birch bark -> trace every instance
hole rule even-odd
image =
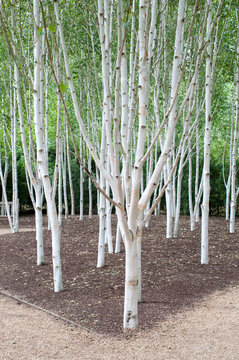
[[[238,147],[238,132],[239,110],[239,42],[237,45],[237,60],[235,80],[236,86],[236,112],[234,128],[233,145],[232,155],[231,172],[231,194],[230,215],[230,230],[229,228],[230,233],[235,233],[235,228],[236,206],[237,195],[236,186],[236,178],[237,168],[236,164]],[[237,35],[239,41],[239,29]],[[239,26],[239,21],[238,24]]]
[[[9,204],[7,196],[6,187],[4,182],[4,178],[2,169],[1,160],[1,152],[0,155],[0,176],[2,187],[2,191],[4,203],[8,219],[10,228],[11,228],[13,234],[14,231],[13,226],[13,225],[11,217]]]
[[[23,115],[22,108],[22,104],[20,88],[19,73],[17,66],[16,69],[16,78],[17,98],[18,108],[20,123],[21,141],[24,154],[25,164],[26,170],[30,180],[32,186],[33,186],[35,193],[35,199],[33,193],[31,198],[35,212],[36,235],[37,249],[37,265],[40,265],[44,263],[44,255],[43,232],[42,206],[42,184],[38,174],[38,165],[34,162],[34,166],[36,173],[34,174],[32,169],[31,160],[28,152],[25,132],[25,128]],[[33,141],[31,135],[30,131],[30,143]]]
[[[7,143],[7,138],[6,125],[4,120],[2,126],[3,127],[4,143],[4,154],[5,152],[4,161],[4,165],[5,163],[3,177],[3,182],[5,189],[6,189],[8,173],[9,169],[9,153]],[[1,211],[1,215],[5,215],[4,214],[5,211],[3,206],[2,205]],[[2,99],[2,115],[4,110],[3,105],[3,97]],[[4,204],[4,196],[2,193],[2,201]]]
[[[13,97],[12,112],[11,117],[12,121],[11,128],[11,133],[12,155],[12,191],[13,195],[12,199],[13,203],[13,231],[14,233],[19,231],[19,216],[18,189],[17,168],[17,116],[16,95],[16,89],[14,86]],[[16,76],[16,64],[14,67],[14,79]]]
[[[129,94],[129,106],[128,129],[124,125],[124,121],[120,124],[121,117],[126,115],[119,112],[119,104],[120,96],[118,84],[120,83],[122,87],[123,104],[127,104],[126,94],[124,88],[125,84],[121,75],[121,66],[125,65],[121,55],[126,56],[124,43],[127,39],[122,34],[122,29],[123,24],[127,28],[127,14],[124,18],[125,22],[119,26],[121,39],[119,43],[114,76],[115,82],[114,98],[112,95],[110,81],[110,55],[107,50],[107,21],[104,14],[109,3],[98,0],[98,26],[101,46],[102,60],[103,110],[103,126],[105,126],[105,134],[102,130],[102,136],[106,138],[106,152],[110,162],[110,173],[104,163],[104,159],[99,159],[89,138],[80,115],[76,93],[71,75],[68,58],[59,15],[58,1],[54,1],[55,12],[60,33],[66,71],[76,115],[83,137],[101,175],[110,184],[113,195],[112,203],[115,205],[120,231],[125,246],[126,254],[124,317],[124,328],[135,328],[138,323],[138,294],[140,278],[138,262],[140,262],[137,252],[137,247],[140,243],[142,227],[144,223],[144,211],[151,197],[158,185],[166,160],[172,149],[173,138],[180,111],[185,105],[190,92],[189,88],[179,112],[175,112],[175,116],[171,116],[165,134],[165,140],[151,176],[140,198],[140,187],[143,168],[154,147],[163,128],[175,104],[182,78],[181,58],[179,62],[177,50],[182,51],[182,42],[185,1],[179,0],[178,14],[173,65],[173,71],[177,80],[173,85],[172,96],[168,110],[162,123],[149,148],[145,154],[145,142],[147,131],[148,119],[149,83],[151,71],[152,48],[153,48],[155,29],[154,24],[157,18],[157,1],[153,1],[152,6],[148,0],[140,0],[138,9],[139,23],[138,40],[134,42],[135,56],[130,53],[130,59],[134,58],[138,59],[137,67],[132,66],[130,61],[130,76],[132,88]],[[163,192],[171,180],[177,164],[175,157],[175,165],[171,170],[166,183],[155,202],[158,204]],[[138,101],[138,114],[134,123],[134,113],[131,106],[134,102],[134,96]],[[133,78],[138,80],[138,94],[134,95],[134,82]],[[115,103],[113,121],[112,125],[112,103],[113,99]],[[133,169],[124,165],[127,160],[129,165],[133,164]],[[122,16],[118,16],[118,24],[122,23]],[[118,1],[116,10],[120,13],[120,5]],[[155,210],[152,206],[147,217]],[[132,129],[133,123],[137,128],[137,132]],[[123,77],[127,76],[125,70],[123,68]],[[135,151],[130,153],[130,149],[136,149]],[[121,168],[125,173],[121,174]],[[134,28],[132,20],[132,30]],[[104,185],[102,182],[101,190]],[[156,11],[152,11],[153,7]]]
[[[209,43],[207,47],[206,64],[206,85],[205,94],[205,124],[204,147],[204,156],[203,179],[203,200],[201,208],[202,210],[202,217],[201,240],[201,264],[208,264],[208,233],[209,211],[210,183],[210,145],[211,123],[211,108],[212,86],[212,73],[211,60],[212,52],[211,39],[209,39]],[[212,24],[211,3],[210,1],[206,0],[206,6],[208,7],[207,24],[207,35]]]
[[[75,215],[75,198],[73,184],[72,178],[71,163],[70,151],[69,138],[68,127],[66,130],[66,144],[67,158],[68,172],[69,184],[70,188],[71,202],[71,215]]]
[[[52,188],[49,176],[44,143],[44,127],[41,114],[40,99],[40,75],[41,53],[41,44],[38,31],[40,26],[39,9],[39,0],[33,0],[34,24],[34,82],[33,86],[34,88],[33,92],[34,108],[34,120],[37,149],[37,160],[43,185],[48,208],[48,215],[50,219],[52,236],[52,250],[53,270],[54,292],[60,292],[63,288],[61,264],[60,251],[60,229],[58,221],[55,200],[52,196]]]
[[[230,216],[230,203],[231,185],[231,179],[232,161],[232,157],[233,139],[233,135],[234,117],[234,91],[233,91],[232,110],[232,116],[231,125],[230,138],[229,163],[229,173],[227,181],[227,184],[225,180],[224,180],[224,182],[226,189],[226,212],[225,210],[226,216],[226,221],[228,221]],[[224,157],[226,156],[223,156],[223,170],[224,168]],[[225,175],[224,174],[224,179],[225,179]]]
[[[67,133],[66,121],[64,121],[64,134],[63,147],[62,162],[62,166],[63,184],[64,202],[64,207],[65,219],[67,219],[69,215],[68,199],[67,188],[67,169],[66,171],[67,165],[67,160],[66,141],[66,131]]]
[[[84,183],[83,170],[81,166],[80,169],[80,216],[79,218],[81,222],[83,220],[84,208]],[[83,160],[83,148],[82,139],[82,135],[80,135],[80,156]]]

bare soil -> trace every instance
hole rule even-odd
[[[238,360],[239,348],[239,304],[238,299],[239,287],[225,291],[217,292],[209,296],[193,309],[181,312],[175,315],[170,315],[166,321],[159,322],[151,331],[141,331],[129,339],[123,338],[119,339],[108,335],[103,336],[70,326],[40,311],[0,295],[0,360],[50,360],[54,359],[63,360]]]
[[[7,227],[7,219],[0,219],[0,228],[2,232],[0,236],[0,286],[2,290],[68,319],[91,331],[112,336],[129,338],[132,334],[123,330],[122,325],[124,286],[124,250],[118,254],[106,254],[106,265],[100,269],[96,269],[98,225],[98,216],[91,218],[86,217],[82,221],[76,216],[63,221],[62,232],[62,255],[64,291],[59,293],[53,293],[51,249],[51,235],[47,229],[47,219],[44,217],[45,259],[45,266],[36,267],[36,246],[33,215],[19,219],[22,232],[14,234],[7,234],[3,232]],[[224,218],[214,217],[210,219],[210,265],[200,265],[200,225],[193,234],[189,228],[189,217],[181,217],[179,239],[165,239],[165,218],[162,214],[160,217],[153,217],[149,229],[144,229],[143,240],[142,260],[143,268],[143,301],[139,305],[139,331],[151,329],[174,314],[194,309],[202,299],[217,291],[221,291],[238,285],[239,243],[236,235],[228,233]],[[116,224],[116,220],[113,216],[113,228]]]

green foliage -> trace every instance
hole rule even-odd
[[[48,27],[49,31],[55,33],[56,31],[56,24],[50,24]]]
[[[17,166],[18,186],[18,195],[20,207],[20,211],[24,211],[25,207],[32,208],[32,205],[28,189],[26,180],[25,163],[24,156],[21,150],[22,149],[18,149],[17,158]],[[11,178],[11,170],[8,177],[9,181]]]
[[[97,15],[97,2],[69,0],[61,8],[61,16],[67,45],[72,76],[80,106],[81,115],[89,132],[89,137],[97,143],[97,136],[101,141],[102,112],[103,94],[102,87],[102,61],[101,46],[98,32]],[[225,191],[222,174],[222,158],[225,150],[226,173],[228,174],[230,131],[232,116],[233,86],[236,61],[237,31],[236,7],[234,3],[226,0],[223,5],[218,34],[218,39],[222,38],[215,69],[212,109],[211,178],[210,210],[212,214],[221,213],[225,202]],[[165,39],[163,39],[160,11],[157,20],[158,33],[155,39],[155,49],[161,49],[161,53],[156,51],[151,60],[153,69],[159,67],[158,80],[152,72],[150,80],[148,110],[149,112],[147,134],[151,142],[151,132],[157,128],[154,102],[156,79],[160,85],[160,93],[157,101],[160,121],[164,118],[164,105],[168,106],[170,99],[170,86],[177,16],[178,1],[174,0],[167,2],[166,29]],[[32,8],[30,2],[16,1],[16,33],[15,46],[20,58],[19,63],[22,97],[27,97],[28,107],[23,109],[26,128],[26,134],[28,139],[29,131],[27,120],[27,111],[31,113],[30,123],[33,129],[33,115],[32,94],[28,87],[29,80],[26,74],[33,73],[34,66],[33,55],[33,29]],[[9,89],[12,85],[9,70],[11,68],[13,79],[13,60],[2,30],[0,29],[1,40],[0,45],[0,92],[1,96],[0,127],[0,139],[3,139],[3,122],[10,132],[11,122],[9,104]],[[205,17],[205,2],[199,2],[189,48],[187,55],[183,81],[179,89],[178,104],[179,109],[184,98],[195,67],[193,60],[197,56],[198,48],[198,33],[205,37],[205,28],[199,27]],[[57,95],[58,89],[49,67],[48,105],[49,135],[48,141],[49,151],[49,172],[52,180],[54,170],[56,151]],[[44,13],[46,20],[47,34],[43,26],[39,27],[38,35],[43,40],[47,35],[51,52],[54,69],[56,70],[56,61],[59,45],[53,2],[43,1]],[[77,142],[79,142],[79,130],[70,96],[62,58],[61,69],[60,89],[64,96],[69,116]],[[18,174],[20,202],[22,206],[31,205],[26,184],[24,158],[22,149],[19,144],[18,151]],[[122,27],[125,32],[126,54],[129,59],[132,18],[133,18],[132,7],[126,15],[129,7],[128,1],[123,1]],[[117,33],[117,2],[113,2],[111,51],[113,79],[114,81],[118,46]],[[205,55],[199,71],[198,88],[199,107],[195,106],[192,115],[192,122],[196,119],[198,109],[203,101],[205,84]],[[77,208],[79,204],[80,190],[79,183],[79,166],[73,156],[71,162]],[[180,116],[175,137],[175,146],[179,145],[183,131],[185,113]],[[189,30],[189,25],[195,2],[190,0],[187,7],[185,26],[185,39]],[[203,150],[203,134],[205,123],[204,109],[199,118],[199,132],[201,136],[199,142],[199,147]],[[183,181],[182,198],[187,200],[188,194],[188,186],[187,181],[188,165],[185,165]],[[135,12],[136,33],[134,35],[133,49],[136,50],[138,25],[138,3]],[[86,204],[88,200],[88,180],[85,176],[84,187],[84,196]],[[134,125],[136,132],[138,125],[138,105],[136,100]],[[7,1],[5,5],[7,22],[7,17],[11,18],[11,8]],[[188,201],[182,201],[182,211],[188,214]],[[11,169],[9,175],[8,192],[11,197]],[[5,154],[4,143],[0,140],[1,153],[3,158]],[[218,1],[214,1],[213,6],[213,16],[215,16]],[[135,93],[137,99],[138,85],[138,78],[136,73],[136,82]],[[61,117],[64,124],[64,111],[61,105]],[[203,162],[201,150],[200,161],[200,169],[202,170]],[[114,103],[115,89],[112,89],[112,103]],[[19,131],[18,132],[18,144],[21,143]],[[97,130],[93,138],[93,126]],[[94,204],[96,201],[96,193],[94,189]],[[45,38],[45,52],[48,52]],[[74,153],[72,143],[70,152]],[[195,170],[195,159],[193,159],[193,167]],[[10,39],[11,35],[10,28],[8,32]],[[145,152],[147,148],[147,139],[145,145]],[[191,142],[195,141],[194,134]],[[135,55],[135,62],[139,61]],[[216,36],[213,32],[213,41]],[[143,178],[146,182],[146,173]],[[48,67],[50,61],[48,56]]]
[[[43,26],[42,28],[41,26],[38,30],[38,36],[43,36],[45,33]]]
[[[60,89],[60,90],[62,93],[66,91],[67,87],[67,85],[63,83],[59,85]]]

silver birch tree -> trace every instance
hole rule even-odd
[[[232,149],[231,164],[230,170],[231,190],[230,213],[230,226],[229,230],[231,234],[235,232],[235,228],[236,206],[236,202],[238,194],[238,192],[236,188],[236,176],[237,170],[236,163],[238,147],[238,136],[239,106],[239,43],[237,43],[237,52],[236,71],[235,75],[236,97],[236,110],[234,126],[233,143]],[[239,29],[237,35],[239,40]],[[238,24],[239,26],[239,21]]]
[[[187,88],[186,94],[180,106],[179,111],[175,111],[174,116],[170,115],[176,103],[184,69],[189,40],[184,49],[182,45],[185,4],[184,0],[179,0],[172,71],[174,75],[172,81],[171,98],[163,119],[148,149],[145,151],[145,142],[149,125],[148,114],[150,79],[152,70],[151,65],[153,54],[151,43],[154,38],[154,30],[151,34],[149,29],[155,29],[156,14],[158,10],[158,2],[141,0],[138,5],[138,37],[133,48],[138,60],[130,70],[130,76],[134,77],[134,70],[137,75],[135,80],[139,87],[136,96],[138,103],[138,114],[131,113],[131,105],[129,106],[128,119],[129,126],[125,128],[123,119],[125,115],[119,113],[119,100],[125,95],[125,91],[119,95],[119,83],[124,89],[124,81],[120,81],[122,74],[122,56],[126,56],[124,44],[127,40],[126,36],[122,36],[122,27],[128,28],[127,18],[129,11],[125,14],[123,24],[122,17],[118,15],[117,22],[121,39],[118,47],[114,77],[115,83],[114,109],[113,122],[111,115],[112,94],[110,90],[109,77],[109,63],[110,55],[106,49],[107,29],[104,8],[109,3],[98,0],[98,25],[101,48],[102,62],[103,108],[103,126],[106,130],[101,132],[105,138],[107,155],[110,162],[110,172],[103,160],[99,158],[97,153],[88,135],[79,110],[79,103],[71,74],[67,50],[60,18],[58,1],[54,2],[55,13],[61,41],[65,64],[66,74],[76,116],[82,136],[101,175],[111,188],[113,197],[111,201],[115,206],[119,226],[125,248],[125,289],[124,312],[124,328],[135,328],[138,323],[138,302],[140,291],[140,249],[142,229],[157,205],[171,180],[179,159],[185,134],[170,172],[160,193],[145,216],[145,210],[159,182],[167,159],[171,154],[176,125],[195,83],[195,73],[191,78]],[[140,194],[142,172],[147,160],[155,146],[163,129],[165,134],[160,154],[157,158],[152,174],[145,186],[142,194]],[[188,32],[188,38],[191,35],[196,9],[195,5]],[[200,49],[196,62],[195,68],[198,67],[203,55],[203,49]],[[103,188],[103,183],[99,186],[94,179],[97,189],[108,198]],[[118,1],[117,8],[119,14],[121,5]],[[130,151],[135,143],[134,154]],[[126,96],[123,103],[127,104]],[[123,72],[124,78],[127,74]]]
[[[37,149],[37,160],[43,185],[48,208],[48,215],[50,220],[52,237],[52,250],[53,270],[54,292],[60,292],[63,288],[60,251],[60,227],[58,221],[55,200],[52,195],[52,188],[49,176],[48,168],[44,143],[44,128],[40,105],[40,75],[41,53],[41,40],[39,36],[40,21],[39,10],[39,0],[33,0],[34,26],[34,82],[33,86],[34,114],[34,120]]]

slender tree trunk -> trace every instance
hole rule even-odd
[[[4,172],[3,177],[3,183],[6,190],[6,188],[8,175],[9,165],[9,154],[7,144],[6,138],[7,140],[7,138],[5,122],[3,122],[3,126],[4,142],[5,160]],[[5,210],[3,205],[1,208],[1,215],[4,215]],[[4,196],[2,192],[2,203],[4,203]],[[2,113],[3,111],[3,102],[2,104]]]
[[[237,48],[237,59],[236,74],[235,78],[236,84],[236,113],[234,129],[233,146],[232,156],[231,171],[231,194],[230,215],[230,233],[234,233],[235,232],[235,228],[236,206],[236,202],[237,198],[236,191],[236,177],[237,171],[236,162],[237,158],[238,136],[238,132],[239,110],[239,44],[238,42]],[[239,42],[239,30],[238,32],[238,40]],[[238,24],[239,26],[239,21]]]
[[[169,124],[174,122],[177,117],[177,102],[178,94],[177,89],[180,77],[181,70],[180,67],[182,59],[182,50],[183,52],[182,44],[184,36],[184,22],[185,0],[179,1],[178,10],[178,14],[176,34],[175,38],[174,51],[174,57],[172,69],[171,83],[170,100],[170,104],[172,104],[172,108],[169,117]],[[166,190],[166,201],[167,221],[166,238],[172,238],[173,227],[174,211],[174,207],[173,190],[171,182],[170,182]],[[165,177],[165,183],[171,171],[172,145],[171,143],[170,148],[171,148],[167,155],[167,162],[165,165],[164,173]],[[173,140],[175,135],[173,133]],[[166,103],[165,106],[166,109]]]
[[[35,216],[36,232],[37,252],[37,265],[41,265],[44,264],[44,255],[43,236],[43,227],[42,208],[42,185],[38,183],[35,187],[36,196],[35,211]]]
[[[228,221],[230,217],[230,204],[231,186],[232,166],[233,143],[234,118],[235,114],[235,112],[234,114],[235,100],[235,92],[236,84],[234,83],[232,99],[232,103],[231,120],[230,142],[229,159],[229,173],[227,181],[227,184],[225,180],[224,179],[224,183],[226,188],[226,212],[225,210],[226,217],[226,221]],[[225,179],[224,170],[224,162],[225,152],[224,150],[223,159],[223,173]]]
[[[98,246],[98,250],[97,267],[103,267],[105,262],[105,250],[106,228],[106,200],[102,193],[100,193],[99,196],[98,213],[99,211],[99,231]],[[105,127],[103,122],[102,130],[102,134],[101,153],[101,157],[104,163],[106,162],[106,142]],[[100,175],[100,188],[106,190],[106,182],[101,172]]]
[[[118,223],[117,222],[116,237],[115,252],[116,253],[120,253],[121,249],[121,236],[120,227]]]
[[[64,122],[64,140],[63,145],[62,164],[62,168],[63,184],[64,202],[64,207],[65,219],[67,219],[69,215],[68,201],[67,190],[67,173],[66,169],[67,163],[66,144],[66,134],[67,128],[66,130],[66,125]]]
[[[20,88],[20,81],[18,68],[16,66],[16,79],[17,99],[20,124],[21,139],[24,156],[27,176],[29,177],[31,183],[29,186],[30,189],[29,192],[35,212],[36,235],[37,251],[37,265],[42,265],[44,262],[44,256],[43,233],[42,206],[42,184],[39,178],[38,170],[38,166],[34,159],[32,160],[34,163],[35,172],[35,176],[33,172],[31,162],[31,158],[28,152],[26,138],[24,120],[22,108],[22,102]],[[31,153],[31,143],[33,142],[31,130],[29,135],[30,147],[30,155]],[[33,189],[34,187],[35,195],[34,199]]]
[[[196,128],[196,166],[195,183],[195,207],[196,205],[196,200],[198,195],[199,187],[198,182],[199,184],[199,158],[200,154],[199,147],[199,140],[198,129],[198,125]],[[196,208],[195,217],[195,221],[198,222],[199,222],[199,203],[198,206]]]
[[[89,217],[91,220],[93,212],[92,211],[92,183],[90,178],[88,179],[88,183],[89,199]],[[91,156],[89,152],[88,155],[88,168],[90,172],[92,171],[91,158]]]
[[[13,231],[14,233],[19,231],[19,208],[18,191],[17,170],[17,116],[16,95],[16,89],[14,88],[13,96],[12,121],[11,142],[12,140],[12,183],[13,199],[12,197],[13,205]],[[14,82],[16,82],[15,78],[16,76],[16,66],[15,64],[14,71]]]
[[[62,193],[62,156],[62,141],[61,136],[60,134],[59,152],[59,158],[58,169],[59,173],[58,180],[58,220],[60,227],[62,224],[63,204]],[[61,131],[60,132],[61,134]]]
[[[175,217],[174,228],[174,232],[173,237],[176,238],[178,237],[179,225],[180,210],[181,204],[181,188],[182,184],[183,172],[182,168],[179,168],[177,183],[177,199],[176,210]]]
[[[5,186],[3,174],[2,170],[1,159],[1,152],[0,154],[0,177],[2,185],[2,190],[4,202],[4,204],[6,211],[9,223],[10,229],[11,227],[12,232],[14,232],[12,221],[11,217],[9,204],[7,196],[6,188]]]
[[[80,218],[81,222],[83,220],[84,206],[84,181],[83,170],[81,166],[80,168]],[[83,158],[83,150],[82,139],[82,135],[80,135],[80,156],[82,160]]]
[[[190,144],[189,150],[190,154],[189,155],[189,162],[188,179],[188,191],[189,207],[190,219],[191,231],[194,231],[195,229],[195,218],[193,206],[192,193],[192,165],[191,150],[191,146]]]
[[[210,144],[211,122],[211,107],[212,85],[212,75],[211,58],[212,52],[211,43],[210,41],[207,47],[206,66],[206,79],[205,102],[205,125],[204,148],[204,156],[203,179],[203,200],[201,208],[202,210],[202,217],[201,240],[201,264],[208,264],[208,234],[209,212],[210,183]],[[211,4],[210,0],[206,0],[206,4],[209,8],[208,7],[207,28],[207,33],[208,33],[212,23]]]
[[[71,164],[70,149],[69,142],[69,138],[68,129],[66,129],[66,140],[67,144],[66,145],[67,157],[68,173],[69,183],[71,199],[71,214],[72,216],[75,215],[75,198],[73,184],[72,177]]]
[[[97,267],[99,268],[104,266],[105,262],[105,246],[106,226],[106,201],[105,197],[101,194],[100,193],[99,206],[99,233],[98,246],[98,250]],[[104,189],[105,187],[105,181],[103,177],[104,176],[101,176],[100,186]]]
[[[124,307],[124,328],[133,328],[137,327],[138,323],[138,272],[137,249],[137,245],[138,243],[136,238],[130,239],[125,240],[125,255],[126,253],[125,260],[126,264],[125,265],[125,286]]]
[[[173,217],[174,219],[173,212],[173,195],[172,184],[171,181],[167,188],[165,193],[166,197],[166,216],[167,220],[166,231],[166,238],[172,238],[173,232],[172,234],[173,226]],[[167,162],[165,165],[165,182],[167,181],[171,168],[171,157],[168,157]]]
[[[63,288],[61,264],[60,251],[60,229],[58,221],[55,200],[52,196],[52,187],[50,181],[46,157],[44,142],[44,128],[41,114],[40,103],[40,74],[41,52],[39,33],[40,24],[39,17],[39,0],[33,0],[34,20],[34,89],[33,93],[34,105],[34,120],[37,149],[37,160],[39,167],[48,208],[48,215],[50,219],[52,236],[52,250],[53,270],[54,292],[60,292]]]

